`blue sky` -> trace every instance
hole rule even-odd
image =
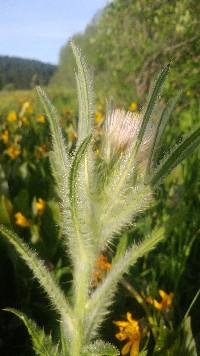
[[[60,49],[71,35],[78,32],[83,31],[86,26],[98,10],[102,9],[108,2],[108,0],[20,0],[0,0],[0,55],[7,55],[37,59],[51,63],[58,63]]]

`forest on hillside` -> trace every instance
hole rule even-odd
[[[56,69],[55,65],[44,63],[36,60],[26,59],[14,57],[4,56],[0,56],[0,90],[8,90],[25,89],[29,89],[33,88],[37,85],[48,85],[49,81],[51,77],[54,73]]]
[[[192,92],[193,97],[197,97],[199,93],[199,62],[200,58],[199,51],[200,46],[199,23],[200,2],[195,0],[150,1],[146,0],[116,0],[109,3],[102,11],[98,13],[87,27],[84,33],[77,34],[72,38],[86,56],[95,80],[95,88],[98,96],[113,96],[119,104],[139,99],[144,99],[149,86],[164,64],[170,62],[173,69],[173,74],[170,78],[170,90],[173,94],[178,87]],[[75,88],[74,71],[74,61],[68,41],[61,50],[59,67],[52,79],[50,84],[58,85],[64,88]]]

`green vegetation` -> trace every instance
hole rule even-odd
[[[101,150],[100,140],[106,110],[116,107],[122,107],[138,117],[144,109],[149,88],[154,86],[154,79],[164,66],[170,61],[171,67],[157,104],[157,111],[152,118],[157,124],[155,135],[156,139],[150,153],[151,158],[147,167],[148,173],[157,168],[156,176],[148,175],[146,182],[154,184],[164,172],[159,163],[164,159],[164,169],[170,167],[179,148],[185,148],[185,154],[197,144],[200,118],[199,95],[199,54],[200,42],[198,18],[200,3],[195,0],[174,0],[169,2],[140,0],[115,0],[99,13],[88,26],[84,33],[73,36],[74,41],[86,56],[95,83],[96,105],[92,110],[93,100],[87,102],[86,91],[82,92],[90,112],[94,114],[97,143],[94,150],[99,161]],[[140,347],[141,355],[156,356],[197,355],[200,351],[200,296],[199,253],[200,249],[199,228],[199,207],[200,189],[199,150],[193,154],[172,171],[158,189],[154,189],[154,198],[147,211],[135,217],[133,226],[124,229],[122,237],[113,241],[111,247],[97,259],[92,284],[94,290],[106,280],[113,265],[121,259],[126,249],[139,242],[163,225],[165,237],[158,247],[137,261],[118,286],[116,301],[100,332],[100,338],[109,342],[104,345],[98,340],[96,345],[106,356],[112,354],[111,343],[121,350],[129,347],[127,338],[122,341],[128,331],[123,328],[124,323],[135,332],[135,348]],[[21,91],[0,91],[0,163],[1,167],[0,182],[0,221],[20,236],[15,245],[24,242],[37,252],[48,271],[55,275],[56,282],[59,286],[70,301],[74,291],[72,281],[72,269],[69,255],[63,252],[63,230],[58,228],[61,220],[58,202],[58,192],[55,188],[49,162],[50,139],[47,117],[34,90]],[[7,308],[24,322],[32,336],[38,335],[35,352],[43,346],[46,353],[57,344],[60,337],[59,316],[52,309],[46,296],[40,291],[38,284],[7,243],[0,239],[0,276],[1,290],[0,294],[1,308]],[[83,108],[78,108],[76,94],[76,81],[74,75],[75,62],[69,42],[61,50],[60,63],[50,80],[47,93],[58,110],[63,133],[69,153],[75,148],[77,133],[85,137],[84,129],[77,126],[78,116],[83,118]],[[32,346],[23,326],[14,315],[2,311],[0,323],[0,354],[12,356],[32,356]],[[71,181],[77,180],[76,169],[79,164],[78,157],[74,157],[74,163]],[[96,356],[95,345],[89,345],[84,352]],[[77,185],[70,185],[72,197]],[[193,132],[193,136],[187,138],[188,131]],[[73,204],[76,212],[76,201],[72,199]],[[162,110],[167,103],[168,110]],[[142,129],[147,129],[145,121]],[[166,124],[171,113],[170,122]],[[53,354],[57,352],[56,345]]]
[[[166,63],[172,62],[173,74],[169,82],[169,95],[182,87],[185,92],[189,91],[193,98],[198,96],[199,92],[198,78],[199,70],[199,48],[200,44],[199,27],[199,19],[200,3],[195,0],[174,0],[169,2],[160,0],[154,1],[142,0],[115,0],[110,3],[88,26],[83,34],[74,35],[73,39],[87,55],[88,62],[94,71],[96,91],[98,96],[103,97],[113,96],[117,104],[124,105],[136,100],[143,101],[154,76]],[[74,87],[74,64],[69,42],[61,49],[60,64],[57,72],[52,80],[53,84],[69,88]]]
[[[47,85],[51,77],[54,73],[56,69],[56,65],[49,64],[34,60],[18,58],[16,57],[0,56],[0,90],[8,90],[6,91],[17,89],[28,89],[32,88],[36,85],[40,84],[41,85]]]

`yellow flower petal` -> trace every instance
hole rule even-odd
[[[136,111],[138,107],[137,103],[136,102],[132,102],[130,105],[129,110],[134,111]]]
[[[123,347],[121,351],[121,353],[123,356],[128,354],[131,346],[132,345],[132,341],[130,341],[126,343]]]
[[[160,289],[159,290],[158,292],[162,299],[163,299],[169,295],[164,291]]]
[[[161,303],[154,299],[153,303],[154,307],[158,310],[161,310],[162,308],[162,303]]]
[[[13,161],[15,159],[20,155],[21,151],[20,147],[16,146],[18,145],[13,144],[9,146],[5,152]]]
[[[16,121],[17,117],[17,115],[15,111],[10,111],[7,116],[7,120],[10,122]]]
[[[122,332],[118,332],[120,333],[115,334],[115,336],[118,340],[122,341],[126,340],[127,336]]]
[[[42,215],[43,214],[45,209],[46,203],[42,198],[38,198],[38,200],[36,202],[36,207],[38,215]]]
[[[95,114],[95,119],[96,123],[99,123],[103,121],[103,116],[101,112],[97,111]]]
[[[21,212],[17,212],[15,215],[15,221],[16,225],[23,227],[27,227],[30,226],[30,222],[29,221]]]
[[[1,135],[1,139],[5,145],[6,144],[7,144],[9,140],[9,135],[8,130],[4,130]]]
[[[45,123],[45,119],[46,120],[44,115],[41,114],[37,116],[36,119],[39,123]]]
[[[131,348],[130,352],[130,356],[138,356],[139,354],[139,350],[140,338],[139,338],[133,342]]]

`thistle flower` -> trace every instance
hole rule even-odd
[[[142,122],[142,114],[140,113],[125,112],[124,110],[120,109],[115,109],[109,114],[106,119],[104,128],[103,149],[104,154],[106,161],[110,161],[113,157],[117,156],[124,151],[125,153],[133,149],[136,143]],[[148,151],[152,142],[152,138],[153,128],[149,125],[146,131],[147,131],[142,141],[139,152],[137,156],[137,160],[140,161],[146,157],[145,155]]]
[[[121,351],[122,356],[127,355],[130,351],[130,356],[137,356],[139,353],[139,347],[141,338],[141,334],[139,322],[133,318],[130,312],[127,312],[127,321],[122,320],[118,321],[113,321],[113,323],[119,327],[119,332],[115,334],[115,336],[118,340],[123,341],[127,341],[125,345],[123,347]]]

